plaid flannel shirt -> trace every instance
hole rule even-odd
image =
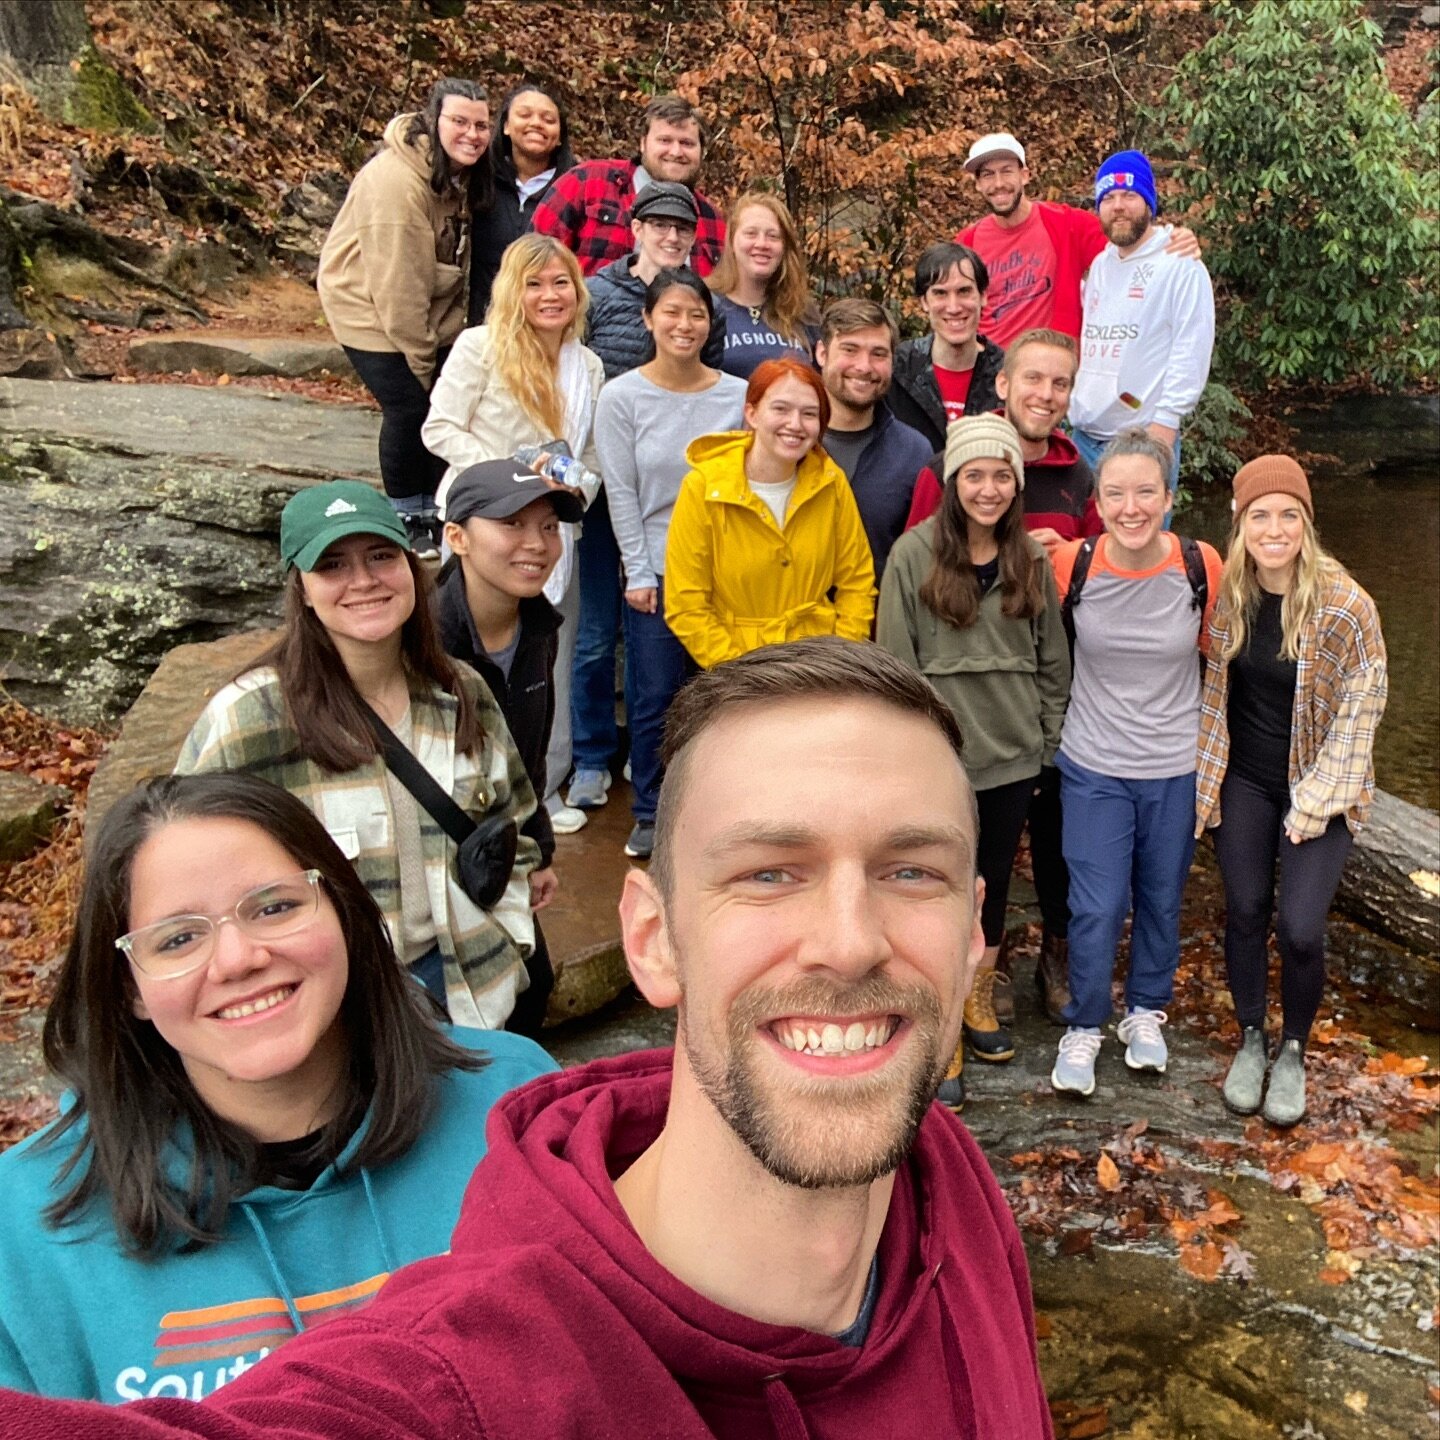
[[[246,673],[214,695],[188,736],[176,765],[176,773],[243,772],[259,775],[295,795],[315,813],[355,869],[383,913],[396,954],[402,953],[400,871],[383,755],[351,771],[335,775],[303,756],[284,704],[276,671],[263,667]],[[527,876],[540,862],[536,842],[522,833],[510,881],[500,902],[488,912],[477,907],[456,880],[455,845],[423,807],[418,805],[423,862],[437,942],[443,954],[448,1006],[455,1024],[501,1029],[525,983],[524,962],[535,946]],[[535,794],[497,705],[481,679],[467,667],[456,667],[474,705],[483,737],[476,755],[464,755],[454,748],[458,705],[452,695],[431,686],[411,689],[412,748],[418,759],[465,812],[477,820],[498,812],[521,824],[535,810]]]
[[[634,177],[638,160],[594,160],[583,162],[557,178],[535,212],[532,224],[533,231],[555,237],[576,255],[583,274],[588,277],[614,261],[632,252],[635,243],[628,216],[634,199]],[[725,236],[725,221],[699,191],[693,192],[700,214],[690,263],[700,276],[708,275],[720,258]]]
[[[1338,571],[1300,638],[1289,757],[1290,808],[1284,824],[1306,839],[1321,836],[1334,815],[1344,814],[1352,832],[1363,827],[1374,795],[1373,745],[1387,697],[1387,657],[1377,612],[1371,598],[1344,571]],[[1228,767],[1228,664],[1220,656],[1229,631],[1229,612],[1217,604],[1211,623],[1209,662],[1203,686],[1197,768],[1197,834],[1221,823],[1220,789]]]

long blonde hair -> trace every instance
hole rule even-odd
[[[740,215],[748,208],[764,208],[776,221],[782,234],[782,261],[767,282],[762,315],[779,336],[808,348],[810,339],[806,327],[818,322],[818,314],[810,288],[807,264],[794,221],[785,205],[775,197],[764,192],[750,191],[741,195],[733,204],[728,215],[725,246],[719,262],[707,281],[713,293],[727,296],[738,287],[739,275],[734,239]]]
[[[495,372],[528,416],[551,438],[563,435],[566,401],[559,387],[557,368],[524,316],[523,301],[527,279],[558,259],[569,274],[577,295],[577,312],[561,337],[564,343],[583,333],[589,299],[582,273],[572,252],[550,236],[532,233],[522,235],[506,248],[494,284],[486,322]]]
[[[1300,657],[1300,636],[1317,611],[1322,598],[1342,566],[1321,547],[1310,513],[1301,505],[1302,535],[1299,555],[1282,603],[1282,648],[1279,658],[1295,661]],[[1234,517],[1220,585],[1219,602],[1228,622],[1227,635],[1220,653],[1226,663],[1234,659],[1245,647],[1248,627],[1258,607],[1261,590],[1256,576],[1256,566],[1245,545],[1244,522],[1248,508]]]

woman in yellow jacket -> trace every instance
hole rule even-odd
[[[762,362],[750,377],[744,411],[745,430],[701,437],[686,449],[692,468],[682,484],[667,537],[665,612],[666,623],[701,668],[708,668],[767,644],[830,633],[857,640],[869,639],[876,591],[871,553],[848,480],[818,444],[829,419],[829,400],[820,378],[808,366],[786,359]]]

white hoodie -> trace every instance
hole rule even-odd
[[[1169,230],[1159,226],[1131,256],[1121,258],[1114,244],[1108,244],[1093,263],[1082,285],[1083,318],[1079,368],[1069,410],[1072,425],[1096,438],[1109,439],[1124,427],[1157,423],[1177,429],[1194,408],[1207,381],[1214,339],[1214,302],[1210,277],[1203,263],[1166,252]]]

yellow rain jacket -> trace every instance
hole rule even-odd
[[[810,636],[834,634],[856,640],[869,640],[876,593],[872,557],[856,503],[844,473],[816,446],[801,462],[782,528],[745,479],[744,462],[755,437],[747,431],[701,436],[685,452],[692,467],[681,486],[668,533],[664,579],[665,620],[701,668],[709,668],[761,646]]]

